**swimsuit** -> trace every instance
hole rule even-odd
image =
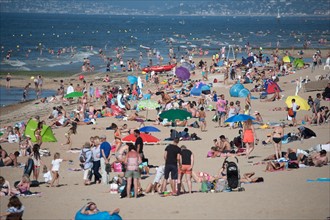
[[[282,139],[283,138],[273,137],[273,141],[276,143],[280,143]]]
[[[244,131],[244,135],[243,142],[246,143],[254,143],[254,135],[252,130],[250,129]]]

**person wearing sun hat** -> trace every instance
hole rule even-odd
[[[90,185],[90,176],[93,165],[92,158],[91,144],[89,142],[85,142],[81,151],[79,158],[81,158],[80,161],[82,163],[82,167],[84,171],[83,180],[84,178],[84,184],[86,185]]]

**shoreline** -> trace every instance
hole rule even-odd
[[[124,14],[105,14],[83,13],[76,13],[70,12],[70,14],[68,13],[62,13],[60,14],[71,15],[77,15],[98,16],[119,16],[117,17],[123,16],[121,17],[130,16],[138,16],[136,17],[143,16],[166,17],[274,17],[276,20],[277,13],[269,15],[255,14],[238,15],[234,15],[206,14],[189,14],[191,15],[185,14],[183,15],[177,14],[128,14],[122,15]],[[314,17],[318,18],[322,18],[323,17],[329,20],[329,15],[317,15],[313,14],[299,15],[293,15],[281,14],[281,18],[289,17],[292,18],[292,17],[303,18],[309,17],[314,18]],[[34,12],[30,13],[24,12],[2,12],[0,13],[15,14],[44,14],[59,15],[58,13],[46,12],[38,12],[40,13]]]
[[[2,68],[0,71],[0,85],[1,83],[1,79],[6,76],[9,71],[13,75],[22,76],[34,76],[39,75],[46,76],[50,78],[72,77],[81,74],[89,75],[106,74],[114,74],[131,73],[129,72],[120,72],[122,71],[110,72],[103,71],[93,72],[81,72],[80,68],[75,71],[71,70],[63,71],[64,70],[53,71],[37,70],[39,71],[28,70],[30,71],[24,70],[14,70]],[[330,45],[326,48],[309,48],[305,49],[302,47],[295,47],[291,48],[285,47],[281,48],[280,46],[278,49],[278,55],[282,56],[287,51],[296,58],[300,57],[297,53],[302,50],[304,53],[302,56],[306,59],[311,59],[316,50],[320,50],[323,56],[324,60],[329,53],[330,55]],[[272,55],[276,51],[277,47],[262,47],[263,53],[264,54]],[[194,60],[201,59],[208,59],[212,58],[212,54],[210,52],[209,54],[201,56],[197,54],[194,56]],[[253,47],[250,49],[256,53],[261,48]],[[133,74],[138,73],[142,71],[142,70],[131,72]],[[236,57],[236,59],[241,59],[241,57]],[[225,49],[228,50],[228,44]],[[227,56],[228,51],[226,51]],[[243,54],[246,53],[242,51]]]

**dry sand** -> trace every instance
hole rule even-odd
[[[120,199],[118,194],[104,193],[109,190],[109,186],[99,185],[83,186],[82,172],[68,171],[68,168],[79,168],[78,154],[66,153],[67,147],[61,147],[60,143],[65,141],[64,134],[69,128],[59,128],[53,130],[58,140],[58,143],[44,143],[42,147],[50,149],[51,153],[60,152],[62,158],[75,160],[73,166],[63,161],[60,171],[60,183],[65,185],[58,188],[49,188],[44,184],[36,188],[31,188],[32,191],[43,192],[41,197],[20,198],[27,210],[24,213],[24,219],[72,219],[78,209],[89,201],[93,201],[97,203],[100,210],[111,210],[117,207],[121,209],[120,213],[123,219],[325,219],[330,216],[330,183],[307,183],[306,179],[315,179],[321,177],[330,178],[330,167],[326,166],[319,168],[314,167],[288,171],[268,173],[263,171],[266,165],[257,165],[253,166],[243,157],[239,157],[239,165],[242,173],[255,171],[256,176],[263,176],[266,182],[255,184],[244,184],[245,192],[219,193],[195,193],[163,198],[156,194],[150,194],[138,199]],[[194,170],[206,172],[216,175],[225,158],[206,159],[206,154],[212,145],[212,140],[223,134],[231,140],[238,135],[238,129],[220,128],[215,128],[216,124],[210,120],[215,112],[207,112],[207,132],[202,133],[199,129],[189,128],[190,133],[196,132],[203,140],[180,142],[190,148],[195,156],[195,163]],[[285,118],[286,113],[281,111],[270,111],[275,107],[285,107],[285,97],[294,94],[295,86],[291,81],[307,75],[313,80],[312,75],[323,74],[327,73],[320,68],[314,74],[310,74],[310,69],[299,71],[295,74],[280,78],[280,85],[283,90],[284,100],[264,104],[258,100],[252,100],[252,112],[258,110],[266,121],[278,121]],[[317,134],[317,138],[283,144],[283,151],[289,147],[307,149],[317,144],[329,142],[329,124],[318,126],[310,126]],[[109,141],[113,141],[113,131],[92,130],[90,126],[79,126],[77,135],[73,136],[73,147],[81,147],[84,142],[89,140],[90,136],[106,134]],[[28,118],[23,116],[36,114],[34,104],[28,104],[18,110],[16,106],[8,107],[6,114],[1,107],[1,126],[14,115],[17,116],[17,121]],[[168,142],[158,145],[145,145],[145,154],[151,165],[160,165],[164,163],[163,156],[164,148]],[[7,167],[0,169],[0,175],[5,177],[11,184],[20,179],[24,169]],[[272,145],[262,146],[260,142],[251,155],[257,156],[251,161],[256,162],[275,152]],[[128,123],[129,127],[138,127],[138,122],[125,122],[111,117],[97,120],[97,127],[109,126],[113,122],[120,125]],[[230,98],[228,91],[230,86],[214,87],[218,94],[223,93],[229,101],[234,101],[238,98]],[[168,137],[170,128],[157,126],[162,132],[154,134],[161,139]],[[8,152],[12,152],[18,149],[18,144],[1,143]],[[257,134],[260,140],[264,140],[266,136],[271,130],[257,129]],[[153,180],[154,175],[150,176],[141,181],[144,189]],[[1,212],[5,210],[9,197],[1,198]],[[316,92],[304,93],[302,89],[299,95],[306,99],[309,95],[315,97]],[[42,158],[44,163],[49,167],[53,156]],[[298,111],[298,120],[302,119],[303,115],[312,113],[304,111]],[[201,184],[193,183],[194,192],[199,190]],[[150,110],[148,118],[154,118],[157,114]],[[285,128],[286,133],[292,131],[297,132],[297,128]],[[22,156],[18,161],[25,164],[27,158]],[[321,105],[329,106],[329,102],[322,101]],[[253,85],[245,85],[248,89]],[[151,173],[155,173],[155,169],[151,169]],[[244,104],[244,99],[239,100]],[[153,125],[150,121],[147,125]]]

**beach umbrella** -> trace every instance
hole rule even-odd
[[[189,112],[184,110],[178,109],[171,109],[163,112],[159,115],[161,119],[168,119],[168,121],[173,121],[177,120],[177,119],[182,121],[185,120],[190,119],[192,116],[193,115]]]
[[[190,73],[188,69],[184,67],[180,66],[182,67],[178,67],[175,72],[176,75],[179,79],[184,80],[188,80],[190,77]]]
[[[72,92],[64,96],[64,98],[69,98],[82,97],[83,95],[83,93],[81,92]]]
[[[146,116],[146,120],[148,116],[148,110],[153,110],[160,107],[159,103],[153,100],[147,99],[148,100],[143,100],[139,101],[139,103],[137,105],[138,108],[141,109],[146,109],[147,111]]]
[[[133,76],[131,75],[127,77],[128,80],[130,84],[134,84],[137,83],[138,79],[136,76]]]
[[[137,108],[143,109],[152,110],[157,108],[160,107],[159,103],[153,100],[147,99],[148,100],[143,100],[139,101],[137,106],[139,107]]]
[[[284,61],[282,62],[288,63],[293,62],[295,58],[291,56],[284,56],[282,60]]]
[[[145,126],[139,129],[141,133],[142,132],[148,133],[153,132],[159,132],[161,131],[157,128],[153,126]]]
[[[295,99],[295,103],[299,106],[301,107],[297,110],[309,110],[310,108],[309,104],[308,104],[307,100],[306,100],[299,96],[288,96],[285,102],[290,109],[292,106],[292,99]]]
[[[180,65],[183,67],[189,70],[190,71],[194,70],[193,69],[193,66],[189,63],[188,62],[184,62]]]
[[[237,114],[239,115],[235,115],[229,118],[225,121],[225,123],[234,122],[243,122],[248,120],[251,119],[251,120],[255,120],[255,118],[249,115],[241,114]]]
[[[161,140],[149,134],[144,133],[140,133],[140,137],[142,138],[144,144],[145,143],[149,144],[153,143],[157,143]],[[123,142],[128,142],[135,143],[136,139],[135,135],[133,134],[129,134],[131,135],[126,136],[123,138],[122,139]]]
[[[301,59],[295,59],[293,63],[293,66],[296,68],[302,68],[304,65],[304,61]]]

